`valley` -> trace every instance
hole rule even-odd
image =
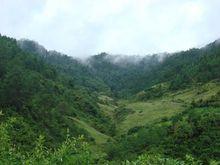
[[[4,36],[0,36],[0,146],[0,164],[110,164],[114,165],[123,164],[129,165],[138,164],[193,165],[208,164],[215,165],[219,164],[219,152],[220,87],[220,43],[215,41],[200,49],[196,48],[167,55],[161,60],[161,55],[152,55],[141,57],[126,57],[104,53],[92,56],[83,61],[79,60],[58,52],[48,50],[34,41],[28,40],[18,40]],[[134,63],[133,58],[138,60]]]
[[[219,99],[220,86],[219,82],[213,81],[205,84],[198,84],[191,87],[187,89],[164,93],[163,96],[156,98],[143,101],[140,101],[136,99],[124,100],[115,100],[107,96],[100,96],[101,103],[99,103],[100,109],[104,114],[110,118],[115,125],[115,135],[112,137],[104,135],[85,123],[77,119],[76,122],[82,123],[83,127],[88,131],[95,140],[96,145],[93,145],[92,149],[97,153],[101,153],[105,152],[105,148],[103,151],[103,145],[108,144],[108,141],[113,141],[117,143],[114,139],[117,139],[121,136],[123,136],[132,131],[149,125],[165,124],[170,123],[171,118],[179,115],[183,112],[187,113],[192,107],[194,102],[211,102],[210,100],[212,100],[219,105]],[[218,107],[216,111],[219,116],[220,113],[220,109]],[[218,95],[217,100],[212,99]],[[202,105],[201,110],[204,109]]]

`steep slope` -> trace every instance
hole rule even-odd
[[[98,98],[85,87],[83,87],[83,84],[79,85],[70,83],[73,79],[71,77],[58,71],[53,65],[49,65],[45,60],[40,57],[21,50],[17,45],[16,40],[1,35],[0,40],[0,108],[2,115],[2,121],[6,121],[12,117],[16,118],[14,125],[14,128],[11,129],[11,133],[13,137],[13,141],[18,145],[25,147],[31,147],[31,142],[36,138],[37,134],[43,134],[46,138],[48,145],[55,146],[64,140],[67,134],[73,136],[77,136],[83,134],[89,139],[92,140],[92,139],[88,131],[80,127],[70,119],[67,116],[77,117],[86,120],[94,127],[98,130],[108,134],[111,121],[101,112],[97,103]],[[17,136],[20,132],[22,136]]]
[[[91,73],[91,71],[88,67],[87,65],[83,64],[80,60],[72,58],[72,57],[65,55],[55,51],[50,51],[46,50],[43,46],[39,45],[37,42],[29,40],[20,40],[19,39],[18,44],[23,50],[28,52],[39,56],[46,63],[54,67],[56,70],[58,72],[66,77],[68,77],[69,81],[70,84],[76,86],[80,86],[89,90],[93,92],[103,92],[107,94],[109,94],[110,91],[108,86],[99,78]],[[65,79],[64,82],[66,81]]]

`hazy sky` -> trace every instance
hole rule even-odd
[[[54,49],[72,56],[81,57],[99,53],[104,51],[113,54],[134,54],[145,55],[151,53],[156,53],[165,51],[170,52],[186,49],[193,47],[199,47],[220,37],[220,0],[0,0],[0,33],[6,35],[19,39],[26,38],[34,40],[45,46],[48,49]]]

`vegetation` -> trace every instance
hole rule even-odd
[[[0,160],[0,164],[123,164],[127,165],[134,164],[156,164],[179,165],[219,164],[220,146],[220,135],[219,131],[220,123],[220,44],[216,41],[203,48],[190,50],[161,56],[155,55],[143,57],[128,57],[114,56],[103,53],[91,57],[85,61],[78,60],[54,51],[49,51],[35,42],[27,40],[20,41],[4,36],[0,36]]]
[[[144,126],[140,127],[135,127],[129,130],[126,136],[122,136],[118,138],[116,142],[110,143],[107,149],[108,154],[110,159],[122,159],[124,158],[129,159],[138,154],[148,151],[148,152],[158,154],[156,153],[164,154],[171,157],[176,158],[180,158],[184,159],[187,154],[193,155],[194,157],[207,163],[213,159],[219,160],[218,156],[219,154],[219,137],[220,135],[218,130],[219,128],[219,108],[197,108],[193,109],[187,110],[181,113],[166,120],[152,124],[148,124]]]
[[[153,123],[162,119],[160,118],[168,118],[183,111],[184,109],[183,105],[181,103],[177,103],[170,101],[163,100],[157,101],[159,100],[153,100],[155,101],[145,102],[139,102],[127,103],[126,106],[131,110],[127,114],[124,120],[120,120],[121,122],[118,126],[118,132],[122,133],[126,133],[129,129],[134,127],[137,126],[142,126],[149,123]],[[125,111],[122,108],[121,112],[122,111],[121,113]]]
[[[0,40],[1,74],[0,80],[0,102],[1,112],[4,114],[2,118],[3,121],[13,116],[18,118],[24,122],[22,123],[18,122],[17,127],[22,128],[24,124],[33,138],[37,136],[30,133],[41,134],[45,136],[47,145],[53,147],[65,140],[66,131],[68,127],[71,136],[78,136],[83,134],[87,139],[92,139],[86,130],[79,127],[70,117],[85,119],[91,122],[93,126],[99,130],[108,134],[110,132],[109,127],[109,121],[100,111],[96,100],[98,100],[96,96],[85,88],[78,86],[73,86],[69,83],[72,79],[59,73],[56,68],[44,62],[44,60],[39,57],[23,51],[17,46],[16,40],[5,37],[1,37]],[[29,142],[34,141],[30,137]]]
[[[90,164],[94,163],[94,159],[92,157],[90,152],[89,152],[87,143],[83,142],[83,137],[75,138],[69,138],[67,135],[67,138],[57,149],[52,151],[52,150],[47,149],[44,144],[44,138],[43,136],[39,136],[36,141],[36,144],[34,144],[34,148],[28,152],[26,152],[14,144],[13,144],[7,131],[8,127],[12,127],[11,122],[12,122],[17,119],[13,118],[11,118],[5,123],[0,125],[0,142],[1,146],[0,153],[0,163],[3,164],[64,164]]]

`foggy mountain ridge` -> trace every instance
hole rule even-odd
[[[168,53],[166,52],[154,54],[142,55],[132,55],[114,54],[110,54],[103,52],[97,55],[92,55],[84,59],[79,58],[70,56],[56,51],[57,50],[48,50],[37,42],[32,40],[26,39],[20,39],[22,40],[18,40],[17,42],[20,48],[28,52],[29,52],[40,55],[41,56],[48,56],[53,55],[68,56],[66,57],[73,59],[71,60],[76,60],[80,63],[86,65],[91,66],[90,62],[98,58],[111,63],[117,65],[124,67],[131,65],[136,65],[141,63],[146,64],[153,59],[158,61],[159,62],[163,62],[164,59],[177,53],[180,53],[178,52],[172,53]],[[220,39],[217,40],[212,43],[216,43],[218,44],[220,43]],[[210,45],[211,44],[209,44],[204,47],[204,48]]]

